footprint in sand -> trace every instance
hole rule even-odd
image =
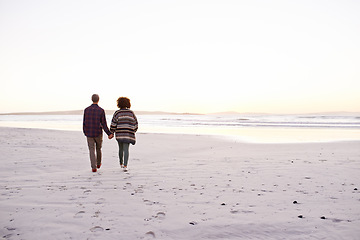
[[[127,190],[125,189],[130,188],[132,187],[132,184],[131,183],[127,183],[123,186],[123,190]]]
[[[94,226],[96,227],[90,228],[91,233],[92,232],[96,232],[105,230],[103,228],[99,226]]]
[[[95,202],[96,205],[103,204],[103,202],[106,200],[104,198],[100,198],[100,200],[99,198],[97,202]]]
[[[254,213],[254,211],[248,210],[242,210],[242,213],[247,213],[245,214]]]
[[[160,220],[161,220],[165,219],[165,215],[167,215],[163,212],[158,212],[155,217],[156,218]]]
[[[151,221],[152,219],[156,220],[154,219],[160,220],[164,220],[166,215],[164,212],[158,212],[157,214],[152,216],[153,217],[147,218],[145,218],[144,221]]]
[[[74,218],[82,218],[83,216],[82,215],[86,212],[84,211],[79,211],[79,212],[75,214]]]
[[[139,193],[143,193],[144,192],[143,189],[139,188],[134,190],[136,191],[134,192]]]
[[[145,199],[143,199],[143,202],[147,205],[159,204],[159,202],[152,201]]]
[[[149,200],[143,200],[143,202],[147,205],[152,205],[153,203]]]
[[[99,217],[100,213],[99,209],[98,211],[96,211],[92,217],[97,218]]]
[[[102,182],[101,181],[97,181],[94,185],[94,186],[98,186],[102,185]]]
[[[156,237],[154,232],[152,231],[147,232],[145,235],[148,236],[150,236],[154,238]]]

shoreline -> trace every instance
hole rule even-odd
[[[225,115],[204,115],[200,116],[188,115],[177,116],[171,115],[140,115],[138,118],[140,128],[137,133],[191,134],[212,136],[245,142],[275,143],[318,142],[345,141],[360,140],[360,124],[358,117],[338,116],[315,116],[311,115],[303,116],[281,116],[277,115],[257,116]],[[82,115],[51,116],[49,115],[39,116],[30,115],[28,116],[6,116],[0,118],[0,126],[9,127],[18,127],[42,129],[73,130],[82,131]],[[107,121],[109,124],[113,116],[107,115]]]
[[[235,128],[216,128],[182,127],[150,127],[146,126],[141,128],[140,128],[137,134],[161,134],[184,135],[195,135],[206,136],[221,139],[225,141],[232,141],[248,143],[271,144],[285,144],[290,143],[294,144],[299,143],[320,143],[345,142],[360,141],[360,130],[356,129],[336,129],[314,128],[289,128],[257,127]],[[18,127],[15,123],[14,126],[0,126],[0,128],[21,129],[50,130],[72,132],[83,132],[77,125],[77,129],[70,128],[66,129],[59,129],[55,127],[47,126]]]

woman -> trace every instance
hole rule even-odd
[[[115,131],[116,140],[118,141],[119,149],[119,156],[120,164],[121,168],[124,168],[124,171],[127,171],[128,160],[129,156],[129,147],[130,143],[135,145],[136,141],[135,134],[138,128],[138,122],[134,112],[130,109],[131,105],[129,99],[125,97],[120,97],[117,101],[117,106],[120,108],[114,113],[110,127],[110,130],[113,134]]]

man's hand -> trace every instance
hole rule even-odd
[[[112,139],[114,136],[114,134],[111,134],[107,137],[110,139]]]

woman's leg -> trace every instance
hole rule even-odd
[[[124,160],[124,165],[126,168],[128,164],[129,154],[129,145],[131,144],[127,143],[123,143]]]
[[[119,159],[120,165],[123,165],[123,150],[124,152],[123,147],[123,143],[119,141],[118,140],[119,152]]]

